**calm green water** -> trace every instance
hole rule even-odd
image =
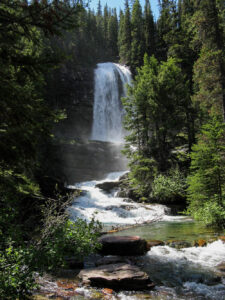
[[[182,218],[181,220],[178,216],[178,220],[174,219],[170,221],[162,221],[146,225],[135,227],[114,233],[112,235],[137,235],[147,240],[160,240],[164,241],[173,240],[184,240],[190,242],[200,239],[209,240],[215,238],[219,235],[223,235],[224,231],[219,231],[217,229],[210,227],[206,227],[203,223],[196,222],[187,218]]]

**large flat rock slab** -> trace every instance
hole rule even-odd
[[[148,289],[153,287],[155,285],[151,281],[149,277],[145,272],[141,271],[139,267],[130,264],[122,263],[116,264],[110,264],[101,266],[94,268],[81,271],[78,276],[82,280],[83,284],[85,284],[97,287],[111,288],[117,290],[135,290]]]
[[[142,239],[138,236],[105,236],[107,237],[103,237],[99,240],[102,245],[101,252],[102,254],[107,255],[116,255],[125,256],[142,255],[146,253],[147,251],[147,244],[146,240]]]

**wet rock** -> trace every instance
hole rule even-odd
[[[116,290],[135,290],[148,289],[154,286],[146,273],[142,271],[137,266],[121,263],[113,264],[105,265],[95,268],[91,269],[83,270],[79,273],[79,277],[82,281],[85,284],[98,287],[110,288]]]
[[[195,241],[194,246],[200,247],[204,247],[208,245],[207,244],[206,240],[200,239],[197,241]]]
[[[102,254],[107,255],[119,255],[123,256],[136,255],[142,255],[146,253],[147,251],[147,244],[146,240],[142,239],[138,236],[105,236],[107,237],[103,237],[99,240],[102,245],[101,252]]]
[[[98,266],[111,264],[120,263],[131,263],[130,260],[124,257],[118,256],[106,256],[100,259],[95,263],[97,267]]]
[[[131,200],[137,201],[138,199],[137,195],[135,194],[135,190],[132,188],[125,187],[121,187],[117,194],[117,196],[122,198],[126,198],[133,199]]]
[[[217,264],[217,269],[221,272],[225,273],[225,262],[220,263],[218,266]]]
[[[223,243],[225,243],[225,236],[219,236],[219,239],[222,240]]]
[[[119,181],[121,182],[128,181],[128,176],[129,172],[126,173],[121,176],[120,175]]]
[[[136,206],[132,205],[123,205],[115,206],[117,205],[113,205],[106,207],[106,210],[110,210],[119,209],[119,208],[124,210],[129,211],[136,208]]]
[[[107,192],[109,192],[115,188],[117,188],[119,185],[119,181],[113,181],[111,182],[104,182],[96,185],[96,187],[101,189]]]
[[[170,247],[178,249],[192,247],[192,244],[190,242],[186,241],[172,240],[171,242],[170,240],[166,242],[166,245],[170,246]]]
[[[147,242],[147,246],[148,252],[151,248],[152,247],[159,246],[163,246],[164,244],[164,242],[163,241],[155,240],[148,240]]]
[[[80,261],[77,260],[77,258],[72,256],[73,257],[66,257],[64,258],[68,267],[71,269],[82,269],[84,266],[84,262]]]
[[[113,293],[113,290],[108,288],[105,288],[102,290],[103,294],[110,295],[114,294]]]

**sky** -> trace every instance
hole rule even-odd
[[[118,10],[119,13],[120,7],[123,11],[124,7],[124,0],[101,0],[102,7],[104,7],[107,2],[107,5],[112,8],[116,7]],[[155,18],[156,20],[158,17],[159,13],[158,4],[158,0],[150,0],[151,6],[152,11]],[[97,4],[99,0],[90,0],[90,7],[95,9],[96,11],[97,7]],[[140,0],[141,5],[144,7],[145,0]]]

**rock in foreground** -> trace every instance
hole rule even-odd
[[[121,263],[113,264],[105,265],[95,268],[83,270],[79,273],[79,278],[81,278],[83,283],[93,286],[100,287],[111,288],[117,290],[134,290],[149,289],[154,287],[154,285],[151,281],[146,273],[142,271],[136,266],[129,264]]]
[[[146,240],[142,239],[138,236],[105,236],[107,237],[102,237],[100,240],[101,245],[102,243],[101,253],[105,255],[119,255],[124,256],[141,255],[145,254],[147,251],[147,244]]]

